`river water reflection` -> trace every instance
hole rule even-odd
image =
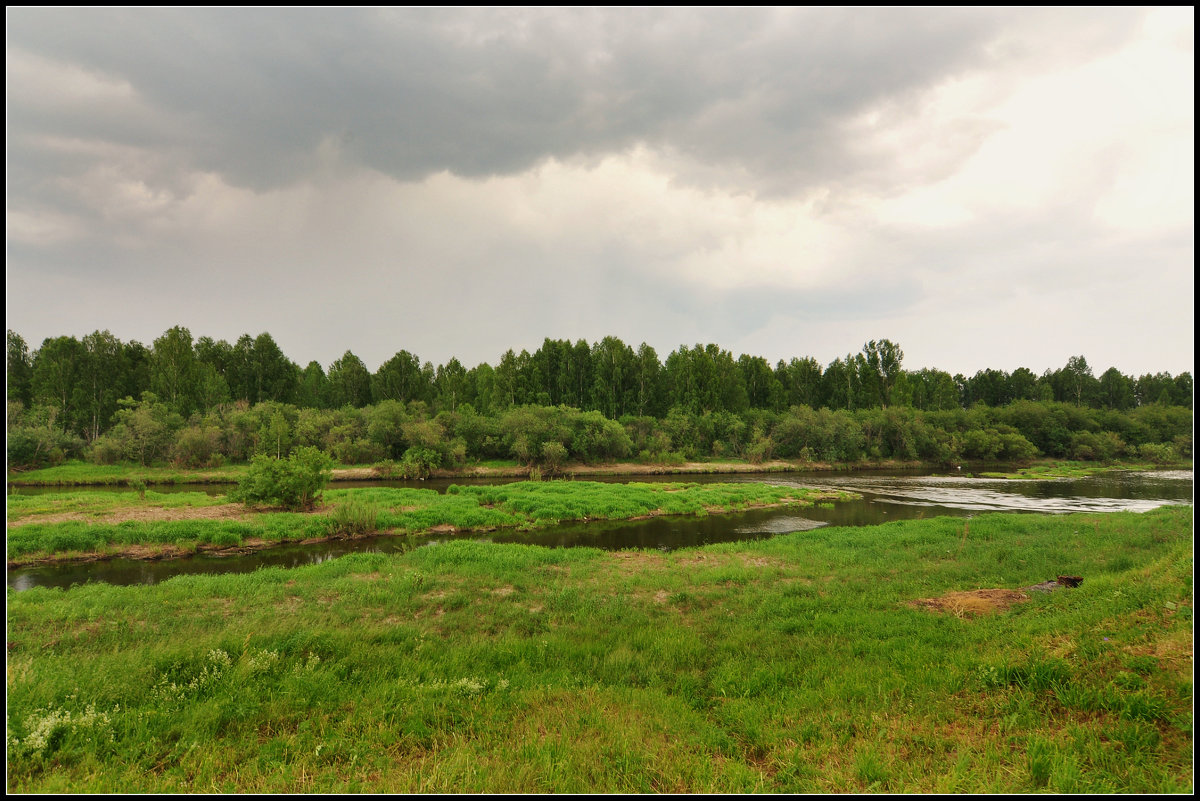
[[[1079,479],[1028,481],[907,473],[784,473],[745,475],[665,476],[637,477],[637,481],[757,482],[841,490],[860,494],[862,498],[814,508],[766,509],[701,517],[660,517],[637,521],[569,523],[535,531],[470,532],[459,535],[388,536],[305,545],[285,546],[234,556],[197,555],[189,558],[150,562],[122,559],[72,565],[36,567],[7,571],[8,586],[19,591],[36,586],[66,587],[91,581],[119,584],[153,584],[175,576],[202,573],[250,572],[265,567],[294,567],[322,562],[352,552],[400,552],[456,538],[559,547],[594,547],[604,549],[676,549],[713,543],[761,539],[788,532],[808,530],[825,525],[850,526],[873,525],[893,520],[941,516],[967,516],[992,511],[1044,513],[1143,511],[1167,504],[1187,504],[1193,502],[1193,474],[1190,470],[1146,473],[1123,472]],[[444,492],[449,483],[498,483],[495,481],[459,481],[340,483],[335,486],[420,486]],[[629,481],[628,477],[598,480]]]

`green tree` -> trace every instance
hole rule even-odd
[[[1021,367],[1014,371],[1009,377],[1008,397],[1010,401],[1019,400],[1034,400],[1038,398],[1037,377],[1029,368]]]
[[[432,369],[427,373],[423,368],[417,356],[405,350],[401,350],[383,364],[372,378],[372,390],[376,400],[391,399],[403,402],[432,400],[434,395]]]
[[[300,372],[298,366],[286,357],[269,333],[263,332],[254,339],[250,352],[249,367],[249,376],[252,381],[250,403],[269,401],[283,403],[292,403],[296,396]]]
[[[1093,404],[1099,393],[1099,384],[1085,358],[1081,355],[1070,358],[1066,366],[1052,375],[1051,382],[1054,387],[1056,400],[1073,403],[1077,407]]]
[[[348,405],[355,408],[361,408],[369,404],[372,399],[371,391],[372,376],[362,361],[350,351],[346,351],[342,358],[331,364],[328,373],[328,379],[331,405],[337,407]]]
[[[823,370],[815,359],[809,357],[803,359],[793,358],[788,362],[779,361],[775,369],[775,374],[783,393],[781,408],[801,405],[816,409],[823,404],[822,387]]]
[[[491,416],[495,408],[494,401],[496,378],[494,369],[486,363],[481,363],[467,373],[465,385],[468,400],[481,415]]]
[[[185,416],[190,415],[195,408],[194,395],[196,371],[197,366],[191,332],[186,328],[176,325],[154,341],[150,362],[152,391],[175,412]]]
[[[435,380],[435,384],[439,408],[451,411],[456,411],[459,404],[467,401],[467,372],[460,362],[455,358],[451,358],[446,364],[437,368]]]
[[[84,355],[83,346],[73,337],[64,336],[45,340],[33,358],[32,381],[33,402],[47,406],[51,411],[51,425],[56,425],[61,431],[75,431],[75,414],[76,384]]]
[[[124,344],[124,355],[126,367],[126,374],[122,397],[141,397],[143,393],[150,390],[151,362],[151,350],[138,341],[131,341]]]
[[[218,405],[229,401],[231,396],[227,381],[213,364],[204,362],[198,362],[196,371],[195,388],[194,395],[198,410],[209,410]]]
[[[892,403],[892,392],[902,372],[903,353],[899,346],[887,339],[877,341],[871,340],[865,344],[861,352],[853,360],[857,374],[858,392],[856,398],[856,406],[861,408],[886,407]]]
[[[588,408],[599,411],[611,420],[615,420],[632,409],[636,402],[635,384],[636,380],[637,358],[632,349],[617,337],[607,336],[592,348],[590,361],[593,374],[591,398]]]
[[[783,388],[766,359],[742,354],[737,361],[742,384],[745,388],[749,409],[781,409],[785,398]]]
[[[32,402],[32,384],[33,362],[24,339],[9,328],[6,337],[6,356],[7,400],[17,401],[28,408]]]
[[[698,344],[691,348],[684,346],[669,355],[665,367],[666,380],[671,404],[695,413],[707,411],[744,411],[749,405],[746,389],[736,363],[729,351],[723,350],[714,344],[703,346]]]
[[[82,351],[76,385],[76,405],[87,441],[95,441],[102,432],[109,428],[125,383],[126,362],[124,345],[107,330],[94,332],[84,337],[81,343]]]
[[[931,368],[925,368],[909,374],[914,407],[929,411],[946,411],[959,408],[961,404],[958,386],[952,376],[947,372]]]
[[[493,382],[492,405],[493,411],[501,411],[517,405],[519,376],[519,366],[513,350],[509,349],[503,355],[493,374]]]
[[[858,372],[855,368],[855,360],[853,354],[848,354],[844,360],[836,359],[829,364],[822,375],[822,396],[826,407],[832,409],[855,409],[858,396]]]
[[[639,348],[635,367],[633,412],[640,416],[651,415],[660,418],[665,412],[663,367],[654,348],[643,342]]]
[[[329,391],[328,381],[324,370],[318,362],[310,361],[301,374],[298,384],[297,393],[297,405],[302,408],[310,408],[319,409],[328,407]]]
[[[1101,403],[1105,408],[1112,410],[1128,410],[1134,408],[1136,401],[1134,390],[1134,381],[1118,371],[1115,367],[1111,367],[1099,378],[1099,395]]]

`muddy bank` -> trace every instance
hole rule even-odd
[[[655,464],[623,462],[590,465],[581,463],[564,466],[557,471],[542,470],[540,475],[545,479],[599,476],[676,475],[699,474],[744,474],[769,472],[933,469],[938,466],[915,461],[880,460],[848,463],[799,462],[774,460],[757,464],[742,462],[688,462],[677,464]],[[158,476],[139,472],[131,467],[129,475],[92,478],[23,478],[21,473],[9,473],[7,479],[8,487],[79,487],[102,486],[107,487],[201,485],[233,485],[244,475],[241,471],[181,470]],[[530,467],[521,465],[499,466],[468,465],[463,468],[433,470],[428,478],[447,479],[528,478],[532,472]],[[399,479],[403,478],[375,466],[335,467],[331,472],[332,481],[369,481]]]
[[[566,465],[556,472],[542,471],[541,476],[546,479],[580,478],[594,476],[683,475],[692,474],[744,474],[809,471],[824,472],[832,471],[929,469],[933,466],[914,461],[885,460],[853,463],[795,462],[773,460],[755,464],[740,462],[687,462],[679,464],[652,464],[623,462],[591,465],[583,464]],[[436,470],[431,472],[430,478],[446,479],[465,478],[524,478],[530,475],[530,467],[515,465],[502,467],[472,466],[459,469]],[[333,481],[388,479],[373,467],[334,468]]]

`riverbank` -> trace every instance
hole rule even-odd
[[[203,493],[103,492],[77,491],[44,495],[10,496],[7,511],[7,555],[9,568],[52,563],[93,561],[119,557],[150,560],[186,556],[200,551],[242,553],[288,543],[310,544],[328,540],[370,536],[537,528],[565,521],[632,520],[661,515],[702,515],[783,505],[801,506],[847,498],[850,494],[753,483],[727,484],[621,484],[580,481],[561,482],[520,482],[496,486],[454,487],[444,495],[431,490],[382,487],[326,490],[323,505],[314,512],[289,512],[231,504],[223,497]]]
[[[543,473],[544,477],[572,478],[659,475],[740,474],[787,472],[843,472],[873,470],[941,470],[947,473],[1029,480],[1078,477],[1114,470],[1192,469],[1192,462],[1164,465],[1135,462],[1104,463],[1057,460],[1040,460],[1014,469],[998,470],[991,464],[946,466],[914,461],[878,460],[840,463],[772,460],[759,463],[743,461],[701,461],[674,463],[619,462],[602,464],[568,464],[553,473]],[[123,465],[105,466],[73,461],[61,466],[8,474],[8,486],[16,487],[140,486],[235,483],[249,471],[249,465],[231,465],[216,469],[193,469]],[[521,464],[492,462],[450,470],[434,470],[429,477],[443,479],[529,478],[532,469]],[[341,465],[332,470],[332,481],[374,481],[395,479],[386,467],[366,465],[354,466]]]
[[[181,577],[155,586],[90,586],[8,593],[8,792],[600,792],[1189,793],[1193,790],[1192,689],[1192,509],[1174,507],[1141,514],[1001,515],[909,521],[862,529],[828,528],[756,541],[665,553],[554,549],[458,541],[396,555],[362,554],[301,568],[238,575]],[[1045,594],[1022,590],[1061,573],[1083,576],[1082,586]]]

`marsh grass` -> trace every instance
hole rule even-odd
[[[302,568],[237,575],[178,577],[157,586],[38,589],[8,594],[8,791],[13,792],[1036,792],[1190,792],[1192,787],[1192,510],[1170,506],[1150,513],[1068,516],[980,515],[960,550],[962,520],[942,518],[851,529],[826,528],[764,540],[673,552],[607,552],[451,541],[397,555],[360,554]],[[911,600],[982,587],[1022,588],[1061,572],[1085,576],[1081,588],[1037,595],[1000,613],[963,617],[913,608]],[[427,498],[378,495],[359,501],[411,515]]]
[[[208,496],[202,493],[153,493],[72,492],[9,497],[8,561],[15,565],[52,557],[102,555],[127,552],[133,546],[166,546],[187,551],[203,547],[241,546],[249,540],[266,543],[297,542],[314,538],[360,536],[377,532],[412,533],[441,529],[474,530],[540,527],[563,521],[598,519],[625,519],[655,514],[705,514],[710,510],[732,510],[772,504],[805,504],[830,496],[815,491],[754,484],[623,484],[577,481],[527,481],[495,487],[450,487],[447,493],[405,488],[361,488],[324,491],[324,506],[312,514],[248,508],[232,515],[174,517],[169,509],[215,507],[229,503],[227,496]],[[68,513],[75,519],[57,519]]]
[[[1039,462],[1010,472],[987,471],[979,473],[980,477],[993,478],[1004,478],[1016,480],[1040,480],[1060,478],[1080,478],[1115,471],[1150,471],[1162,469],[1162,465],[1134,462],[1125,462],[1110,464],[1076,461],[1060,461]],[[1191,463],[1187,462],[1178,465],[1190,469]]]

